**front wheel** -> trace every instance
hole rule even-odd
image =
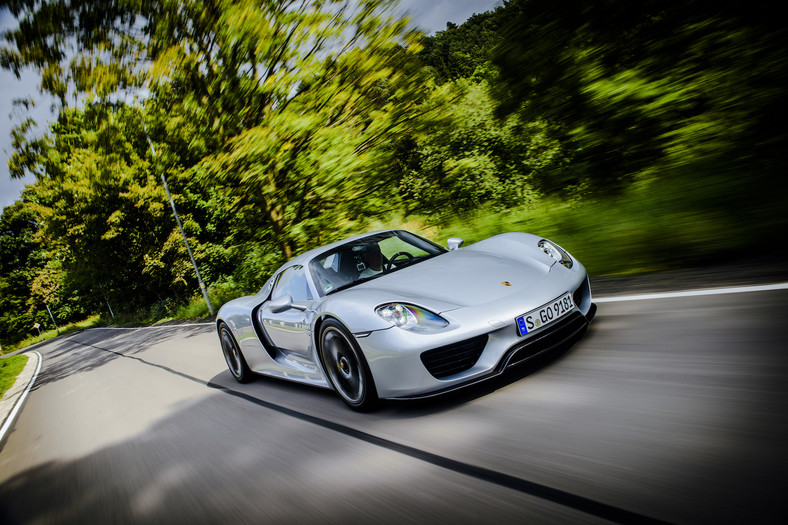
[[[377,405],[378,401],[375,385],[365,359],[353,337],[342,324],[335,320],[329,319],[323,323],[320,332],[320,354],[324,368],[333,387],[347,405],[356,411],[368,411]]]
[[[223,322],[218,326],[219,334],[222,350],[229,369],[235,379],[241,383],[247,383],[253,378],[253,374],[246,362],[244,357],[239,348],[237,343],[228,326]]]

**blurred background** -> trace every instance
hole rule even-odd
[[[529,231],[553,239],[582,261],[593,276],[632,274],[749,259],[784,267],[787,79],[786,27],[773,2],[520,0],[456,4],[475,14],[434,33],[428,26],[441,11],[416,11],[415,3],[378,0],[330,1],[90,1],[67,4],[46,1],[1,3],[4,30],[0,65],[13,74],[35,79],[37,90],[14,98],[12,145],[7,176],[28,183],[18,200],[4,207],[0,221],[0,343],[6,352],[22,345],[37,323],[54,329],[47,307],[60,326],[200,317],[208,313],[161,181],[164,174],[196,261],[215,307],[235,296],[256,291],[279,265],[298,252],[357,233],[400,226],[440,242],[457,235],[470,243],[504,231]],[[41,105],[51,105],[50,123],[39,117]]]

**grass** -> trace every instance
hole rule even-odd
[[[20,354],[3,359],[0,359],[0,398],[13,385],[17,377],[23,371],[29,356]]]

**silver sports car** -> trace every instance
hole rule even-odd
[[[257,295],[239,298],[224,305],[217,315],[217,330],[229,369],[239,382],[249,381],[256,373],[334,389],[349,407],[365,411],[384,398],[420,398],[443,393],[495,376],[507,368],[582,335],[595,312],[587,274],[583,266],[558,245],[540,237],[523,233],[503,233],[461,249],[462,239],[448,239],[449,250],[404,230],[389,230],[358,236],[304,253],[280,267]]]

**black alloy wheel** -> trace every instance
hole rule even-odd
[[[237,343],[228,326],[223,322],[218,326],[219,334],[222,350],[229,369],[235,379],[241,383],[247,383],[253,378],[253,374],[246,362],[244,357],[239,348]]]
[[[366,411],[371,409],[378,403],[378,399],[374,382],[365,359],[353,337],[342,324],[332,318],[323,323],[320,332],[320,355],[327,375],[333,387],[347,405],[357,411]]]

